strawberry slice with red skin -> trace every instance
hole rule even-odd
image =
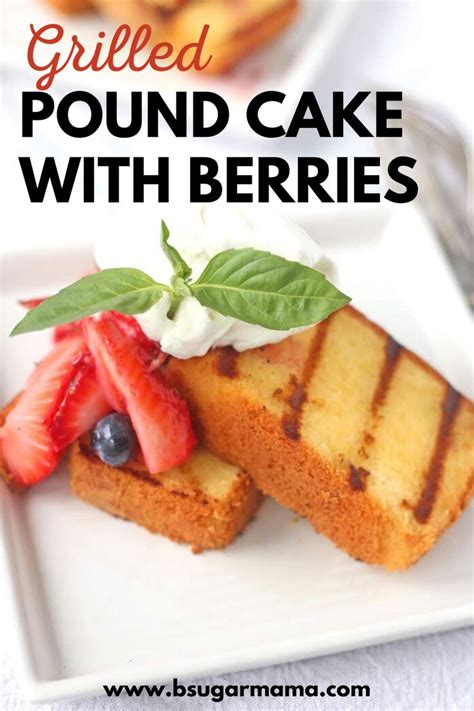
[[[45,423],[51,435],[55,451],[60,451],[91,429],[102,417],[111,412],[111,408],[103,394],[98,380],[94,360],[89,350],[80,353],[73,362],[74,373],[62,395],[59,405],[53,408]]]
[[[25,308],[29,310],[33,309],[34,308],[43,302],[47,297],[40,297],[38,298],[34,298],[22,300],[19,300],[18,303]]]
[[[51,411],[58,406],[76,369],[74,362],[79,353],[87,349],[83,336],[75,336],[60,342],[37,366],[27,381],[25,388],[6,417],[4,425],[0,431],[0,442],[4,463],[8,474],[14,483],[20,486],[27,486],[37,483],[52,473],[58,463],[60,455],[55,446],[47,422],[51,415]]]
[[[162,352],[158,343],[149,339],[145,334],[134,317],[111,311],[107,313],[107,319],[114,321],[134,344],[134,349],[147,369],[151,372],[159,368],[168,357]],[[97,374],[103,393],[113,410],[126,414],[127,410],[124,396],[117,387],[113,379],[109,376],[109,372],[103,361],[104,355],[101,350],[99,344],[95,349],[91,347],[97,366]],[[81,323],[83,331],[87,339],[92,339],[93,342],[100,341],[99,328],[95,330],[88,329],[84,319]],[[101,319],[94,318],[100,325]]]
[[[109,370],[105,362],[107,355],[107,349],[103,347],[103,343],[108,337],[106,332],[102,325],[102,318],[98,319],[90,317],[82,320],[82,331],[95,362],[97,377],[103,394],[112,409],[117,412],[126,414],[126,405],[124,396],[118,388],[115,382],[109,373]]]
[[[151,473],[159,473],[184,463],[189,457],[196,443],[196,439],[192,426],[189,411],[185,401],[165,380],[159,371],[151,369],[149,356],[124,323],[112,313],[104,313],[98,318],[85,318],[83,327],[88,345],[94,357],[100,381],[110,383],[112,387],[121,397],[125,412],[129,415],[140,445],[146,466]]]
[[[126,315],[113,311],[109,313],[119,324],[124,331],[134,340],[136,347],[140,349],[140,356],[144,362],[148,364],[150,370],[159,369],[169,357],[162,351],[159,343],[148,338],[137,321],[133,316]]]
[[[55,327],[53,333],[53,341],[56,343],[67,337],[73,336],[77,335],[82,334],[82,330],[81,321],[70,322],[72,323],[61,324]]]

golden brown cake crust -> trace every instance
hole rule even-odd
[[[136,522],[154,533],[158,533],[178,542],[190,544],[194,552],[225,547],[240,533],[256,512],[261,500],[261,495],[247,474],[238,472],[228,493],[220,499],[207,494],[192,478],[193,454],[191,458],[189,483],[168,481],[167,475],[151,477],[144,468],[131,466],[119,469],[104,464],[88,448],[84,440],[73,445],[70,456],[71,488],[74,494],[85,501],[114,515]]]
[[[88,436],[72,445],[69,458],[70,479],[72,492],[81,499],[111,514],[136,522],[154,533],[159,533],[175,541],[190,544],[194,552],[225,547],[239,535],[256,513],[262,500],[262,496],[251,478],[243,471],[230,472],[231,466],[198,448],[184,465],[171,472],[153,476],[148,473],[139,454],[129,466],[120,469],[109,466],[100,461],[88,447]],[[20,489],[12,479],[4,464],[0,446],[0,475],[11,489]],[[214,470],[213,490],[206,483],[208,466]],[[15,402],[16,398],[0,414],[0,427]]]
[[[346,307],[318,326],[283,343],[239,354],[220,348],[204,357],[185,360],[169,359],[166,376],[186,397],[201,438],[211,451],[251,473],[259,489],[310,521],[315,528],[357,559],[395,569],[407,568],[429,549],[440,535],[458,516],[472,495],[474,482],[473,451],[474,405],[454,391],[436,371],[414,354],[401,347],[381,329],[351,307]]]

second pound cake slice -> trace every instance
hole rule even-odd
[[[261,496],[249,476],[237,467],[223,461],[202,448],[195,450],[185,464],[158,475],[153,475],[148,472],[140,456],[136,457],[125,466],[116,468],[104,463],[93,453],[87,436],[74,444],[70,456],[71,487],[74,494],[85,501],[109,513],[135,522],[154,533],[158,533],[178,542],[190,544],[194,552],[225,547],[242,531],[258,509]]]
[[[202,358],[169,361],[165,373],[188,400],[204,441],[210,450],[250,472],[259,488],[307,519],[353,557],[366,562],[384,565],[388,569],[403,569],[412,564],[432,546],[442,531],[457,518],[472,494],[474,478],[474,405],[454,390],[436,371],[351,307],[346,307],[318,325],[277,344],[237,354],[233,349],[217,349]]]

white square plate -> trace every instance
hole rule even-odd
[[[20,644],[19,666],[26,696],[39,702],[102,692],[102,684],[157,682],[266,665],[468,624],[472,621],[471,603],[473,574],[472,543],[473,509],[469,509],[420,563],[405,573],[389,573],[354,561],[269,499],[241,537],[226,550],[193,556],[188,549],[89,507],[69,495],[67,474],[63,470],[25,494],[17,496],[2,490],[5,548],[14,624]],[[412,208],[399,210],[382,231],[368,213],[359,223],[353,215],[314,222],[311,229],[329,254],[337,259],[340,281],[357,305],[434,364],[462,391],[471,395],[472,378],[467,347],[472,335],[472,322],[438,246],[420,216]],[[2,403],[20,389],[31,366],[47,348],[48,335],[35,334],[10,340],[5,335],[21,314],[18,297],[45,295],[91,267],[91,248],[76,247],[3,256]]]

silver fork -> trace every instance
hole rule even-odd
[[[403,95],[402,122],[404,139],[411,143],[407,153],[417,158],[415,173],[419,188],[419,199],[430,222],[438,235],[471,309],[474,309],[474,262],[472,150],[453,120],[446,112]]]

